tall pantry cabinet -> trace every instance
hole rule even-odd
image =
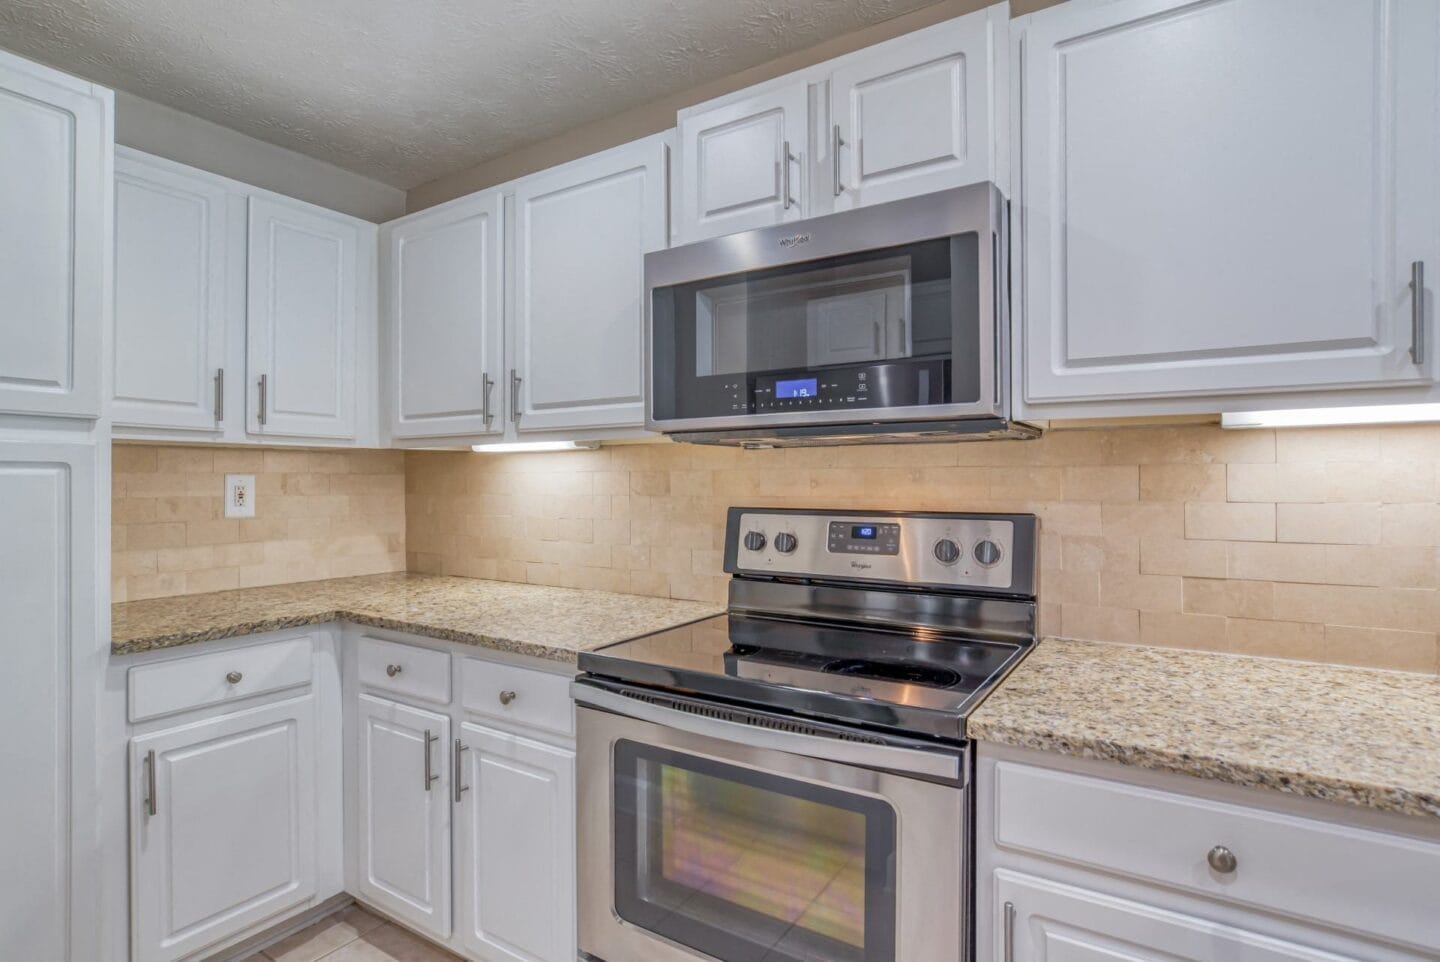
[[[0,959],[64,960],[102,958],[105,924],[91,909],[101,901],[98,831],[88,814],[97,810],[96,722],[104,639],[108,633],[108,594],[99,579],[108,549],[109,428],[101,417],[103,340],[109,301],[113,101],[111,92],[20,58],[0,52],[0,533],[0,637],[6,658],[0,677],[0,724],[7,733],[0,761],[10,778],[0,799],[0,950]]]

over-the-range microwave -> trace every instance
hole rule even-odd
[[[1037,428],[1009,420],[1008,242],[1006,200],[994,184],[984,183],[712,239],[647,255],[647,427],[680,441],[758,446],[1037,436]]]

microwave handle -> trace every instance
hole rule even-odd
[[[663,693],[645,692],[641,701],[611,689],[577,682],[571,688],[577,706],[587,707],[697,735],[751,747],[767,749],[844,764],[961,782],[964,772],[961,754],[895,745],[847,741],[836,737],[765,727],[767,721],[797,728],[809,727],[805,721],[754,710],[729,708],[724,709],[738,717],[751,716],[761,724],[731,721],[671,708],[655,701],[681,700]]]

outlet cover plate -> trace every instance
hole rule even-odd
[[[256,495],[254,475],[234,474],[226,474],[225,479],[224,504],[224,517],[229,518],[255,518]]]

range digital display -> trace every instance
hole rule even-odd
[[[856,525],[851,527],[851,538],[861,540],[875,540],[878,536],[878,531],[875,525]]]
[[[780,399],[812,398],[818,396],[818,378],[805,378],[801,379],[777,380],[775,384],[775,398]]]

